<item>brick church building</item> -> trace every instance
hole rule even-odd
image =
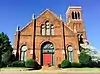
[[[49,65],[47,64],[53,65],[57,65],[61,63],[64,59],[68,59],[71,62],[78,62],[79,48],[81,43],[83,43],[86,38],[86,32],[84,26],[84,22],[82,18],[82,8],[79,6],[70,6],[66,12],[66,21],[64,22],[61,17],[62,16],[58,16],[54,13],[51,10],[47,9],[38,16],[36,17],[32,16],[32,21],[29,22],[26,26],[21,29],[17,28],[17,30],[15,34],[14,45],[14,50],[16,50],[16,56],[17,56],[19,60],[25,61],[30,58],[32,58],[36,60],[39,64],[44,65]]]

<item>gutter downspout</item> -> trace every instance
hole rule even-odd
[[[36,28],[36,21],[34,13],[32,16],[33,26],[33,59],[35,60],[36,59],[35,52],[35,40]]]
[[[64,22],[62,22],[63,28],[63,38],[64,44],[63,42],[64,47],[65,57],[66,60],[67,58],[66,50],[65,41],[65,33],[64,26]]]

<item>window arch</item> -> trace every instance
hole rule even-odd
[[[50,26],[49,21],[46,21],[45,25],[46,23],[46,35],[50,35]]]
[[[74,12],[72,12],[72,19],[75,19],[74,14]]]
[[[83,41],[83,34],[78,34],[77,37],[78,35],[78,40],[80,44],[81,44],[85,43]]]
[[[77,12],[75,12],[75,19],[78,19],[77,14]]]
[[[24,44],[21,48],[21,61],[26,61],[27,55],[27,46],[25,45]]]
[[[73,55],[73,48],[70,44],[67,48],[68,52],[68,60],[71,62],[73,62],[73,58],[74,60]]]
[[[44,35],[45,35],[45,26],[46,25],[42,24],[41,29],[41,34]]]
[[[80,18],[80,13],[78,11],[77,16],[79,20]]]
[[[41,31],[40,29],[41,33],[40,31],[41,35],[54,35],[54,25],[49,23],[49,21],[46,21],[44,25],[43,23],[41,26]]]
[[[51,35],[54,35],[54,27],[52,23],[51,28]]]

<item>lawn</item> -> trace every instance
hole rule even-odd
[[[7,70],[15,70],[24,71],[28,70],[28,68],[20,67],[7,67],[3,68],[0,68],[0,70],[4,71]]]
[[[100,68],[66,68],[64,69],[46,69],[49,70],[58,70],[71,71],[100,71]],[[8,71],[13,70],[24,71],[28,71],[29,69],[30,68],[18,67],[8,67],[4,68],[0,68],[1,71]]]
[[[61,70],[73,71],[100,71],[100,68],[65,68],[67,69],[63,69]]]

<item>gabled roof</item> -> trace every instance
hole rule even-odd
[[[40,16],[41,16],[46,12],[48,11],[49,12],[53,15],[55,15],[53,16],[59,20],[60,21],[64,21],[62,20],[61,20],[59,16],[58,16],[50,10],[48,9],[46,9],[46,10],[41,13],[41,14],[36,17],[37,20]],[[27,26],[30,26],[28,25],[32,23],[32,21],[29,22],[29,23],[22,28],[21,29],[20,31],[24,30]],[[70,30],[70,31],[74,33],[72,29],[67,26],[68,25],[64,23],[64,26]]]
[[[62,21],[57,15],[50,10],[48,9],[46,9],[46,10],[41,13],[41,14],[36,17],[37,20],[40,16],[41,16],[47,11],[49,11],[52,15],[56,16],[54,17],[56,18],[61,21]],[[32,21],[31,20],[28,24],[23,27],[20,31],[21,31],[27,27]]]
[[[48,9],[46,9],[46,10],[41,13],[41,14],[36,17],[36,19],[37,19],[46,12],[48,11],[49,12],[53,15],[56,17],[54,18],[58,18],[56,19],[61,20],[59,17],[59,15],[58,17],[55,13]]]

